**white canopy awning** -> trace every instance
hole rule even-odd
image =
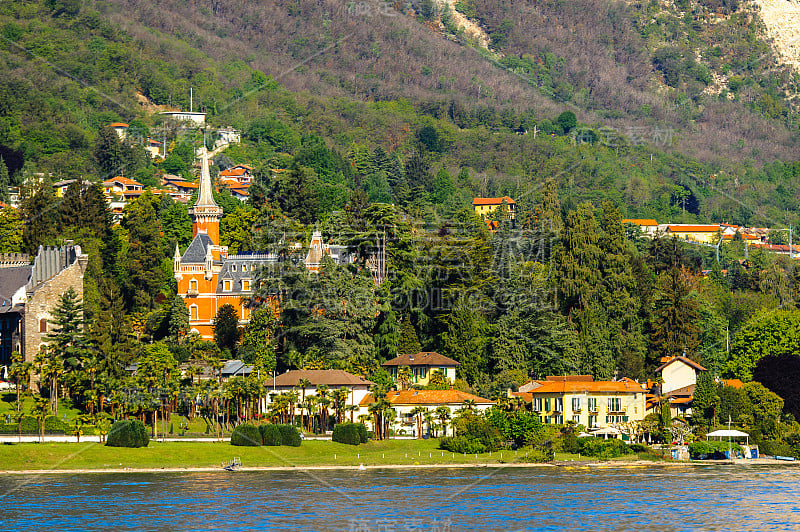
[[[618,429],[611,427],[604,427],[606,428],[592,429],[591,430],[593,435],[598,435],[596,434],[605,435],[603,434],[612,435],[617,435],[621,433]]]
[[[707,434],[708,437],[749,437],[749,434],[736,430],[732,430],[725,429],[721,430],[718,430]]]

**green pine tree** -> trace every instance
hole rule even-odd
[[[0,156],[0,202],[9,202],[9,196],[10,178],[8,169],[3,158]]]
[[[190,315],[184,299],[180,295],[176,294],[174,298],[170,309],[169,326],[169,335],[177,344],[181,344],[189,331],[189,323]]]
[[[391,356],[387,355],[387,358],[392,358],[398,354],[416,354],[422,350],[415,327],[412,322],[410,315],[406,315],[401,328],[399,340],[397,344],[397,352]]]

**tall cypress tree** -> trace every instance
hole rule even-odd
[[[9,202],[9,193],[10,181],[9,172],[4,160],[1,156],[0,159],[0,202]]]
[[[23,251],[31,255],[36,255],[39,246],[54,243],[58,235],[59,221],[56,198],[52,186],[46,178],[38,182],[30,182],[23,187],[23,197],[20,210],[24,221],[23,234]]]
[[[415,354],[421,351],[421,347],[416,330],[412,322],[410,315],[405,315],[400,333],[400,337],[397,346],[397,352],[394,354]]]
[[[161,225],[157,215],[159,199],[148,191],[139,198],[126,206],[122,227],[128,231],[129,242],[127,270],[135,297],[136,306],[147,308],[152,308],[154,299],[166,282],[165,273],[161,266],[161,262],[165,258]]]

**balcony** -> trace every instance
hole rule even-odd
[[[196,297],[200,294],[199,293],[198,289],[188,289],[186,294],[188,298],[189,297]]]

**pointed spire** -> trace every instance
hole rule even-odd
[[[206,147],[202,146],[200,149],[202,156],[202,160],[201,175],[198,198],[196,205],[199,206],[217,206],[213,197],[213,192],[210,174]]]
[[[174,258],[176,261],[180,261],[181,257],[180,251],[179,250],[179,246],[177,242],[176,241],[176,245]]]

